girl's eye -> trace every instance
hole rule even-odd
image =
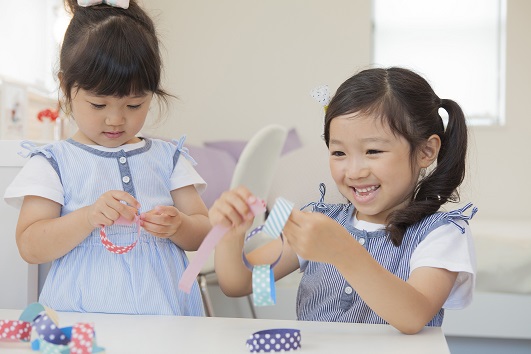
[[[90,103],[93,108],[96,109],[103,109],[105,106],[105,104],[100,104]]]
[[[141,107],[141,104],[137,104],[139,105],[128,105],[128,108],[133,109],[137,109]]]
[[[331,154],[331,156],[344,156],[345,154],[344,152],[340,151],[332,151]]]
[[[373,149],[369,149],[368,151],[367,149],[367,154],[369,155],[381,153],[383,151]]]

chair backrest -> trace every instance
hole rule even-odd
[[[235,167],[234,173],[231,182],[231,189],[241,185],[247,187],[254,195],[267,201],[268,196],[276,171],[277,164],[287,137],[288,131],[285,127],[275,124],[271,124],[262,128],[252,136],[244,148]],[[263,223],[264,218],[263,214],[255,219],[255,224]]]

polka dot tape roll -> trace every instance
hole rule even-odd
[[[279,329],[272,329],[260,331],[253,333],[247,341],[246,343],[247,347],[251,353],[270,352],[281,352],[297,350],[301,348],[301,334],[299,329],[289,329],[281,328]]]

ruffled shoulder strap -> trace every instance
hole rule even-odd
[[[461,230],[461,233],[465,233],[465,229],[457,223],[457,220],[463,220],[467,222],[472,219],[479,209],[471,204],[473,203],[469,203],[462,207],[462,208],[451,211],[446,213],[446,217],[449,222],[452,222],[455,226]],[[464,212],[471,208],[472,206],[472,208],[469,215],[465,215]]]
[[[19,151],[18,154],[19,155],[25,158],[31,157],[32,156],[38,154],[44,155],[47,159],[51,159],[52,157],[51,153],[46,149],[44,147],[46,146],[37,146],[35,143],[30,141],[25,140],[20,143],[21,148],[22,147],[28,151]]]
[[[189,149],[183,145],[187,135],[183,135],[179,140],[173,139],[172,142],[173,143],[177,146],[177,151],[185,157],[186,159],[190,161],[193,166],[197,165],[197,163],[189,153]]]

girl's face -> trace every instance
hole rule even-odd
[[[111,96],[99,96],[94,93],[81,89],[74,88],[72,91],[72,100],[71,105],[73,118],[75,119],[78,129],[73,139],[83,144],[96,145],[107,147],[116,147],[126,144],[134,143],[140,140],[135,136],[143,127],[153,95],[151,92],[139,95],[133,95],[121,97]]]
[[[355,113],[336,117],[331,121],[329,145],[331,174],[341,193],[357,208],[357,219],[379,224],[386,224],[386,218],[392,211],[405,207],[417,182],[421,166],[417,164],[411,166],[409,143],[402,137],[394,135],[388,127],[383,125],[380,119]]]

